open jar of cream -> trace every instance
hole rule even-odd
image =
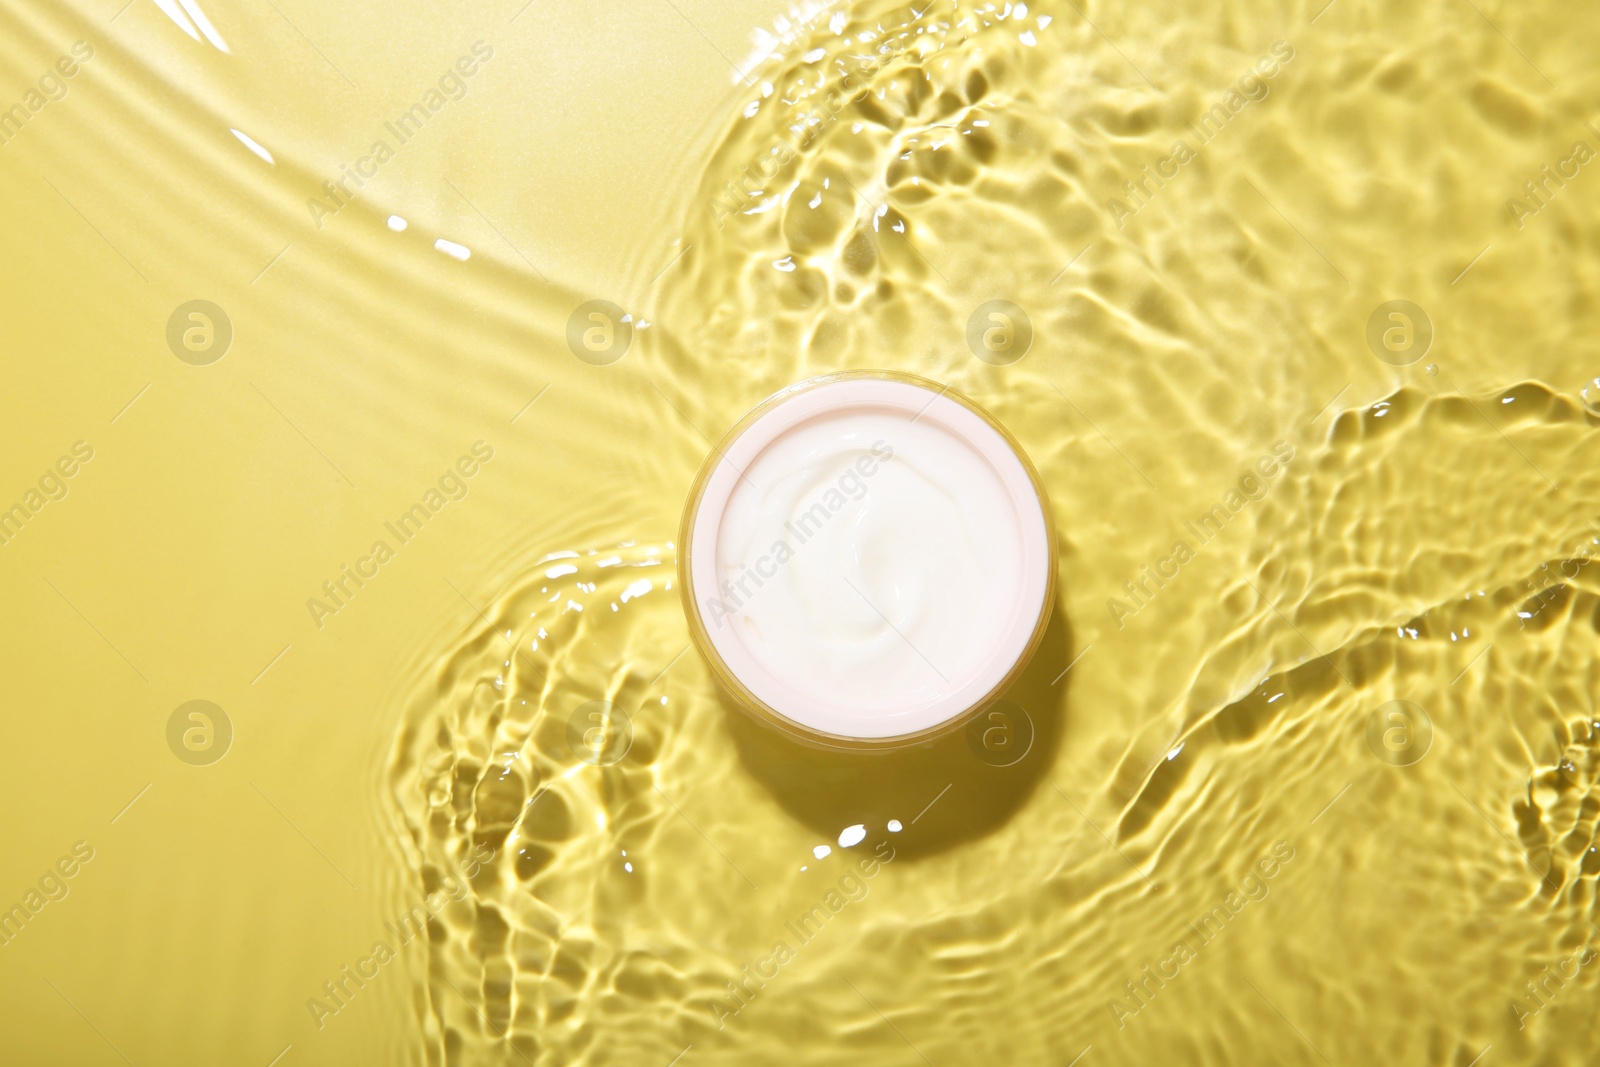
[[[680,584],[693,638],[723,686],[756,717],[804,741],[833,747],[886,748],[916,742],[958,727],[995,699],[1016,677],[1043,636],[1053,602],[1056,555],[1053,525],[1042,482],[1014,439],[980,407],[936,382],[899,373],[855,371],[798,382],[760,404],[733,428],[708,458],[690,493],[679,541]]]

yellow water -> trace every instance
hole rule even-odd
[[[0,438],[0,582],[6,609],[0,1018],[7,1063],[558,1064],[1589,1063],[1596,1043],[1600,774],[1600,466],[1596,466],[1600,89],[1590,56],[1600,13],[1481,0],[1189,5],[694,2],[441,8],[184,2],[29,4],[0,4],[0,203],[6,204]],[[1048,483],[1062,554],[1054,623],[1030,669],[983,728],[888,757],[801,751],[724,705],[690,641],[674,583],[674,535],[684,494],[712,442],[768,392],[838,368],[904,369],[949,382],[1013,431]]]

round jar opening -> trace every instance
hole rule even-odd
[[[679,552],[687,610],[695,639],[722,682],[754,713],[785,730],[822,743],[890,744],[919,739],[964,721],[1008,686],[1041,638],[1051,607],[1055,562],[1053,531],[1041,484],[1019,447],[995,421],[971,402],[924,378],[881,373],[833,375],[796,384],[754,409],[710,455],[688,503]]]

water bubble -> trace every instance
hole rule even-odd
[[[1600,416],[1600,378],[1595,378],[1587,385],[1580,389],[1580,397],[1582,402],[1591,413]]]

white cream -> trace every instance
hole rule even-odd
[[[1022,567],[1011,547],[1018,541],[1017,518],[989,463],[946,429],[903,411],[844,411],[805,422],[768,445],[743,472],[725,510],[716,551],[721,601],[707,625],[732,627],[740,641],[774,678],[796,693],[870,717],[917,707],[970,679],[992,655],[986,636],[997,633],[1015,607]]]
[[[1054,561],[1049,525],[1037,482],[1009,439],[973,407],[920,379],[863,374],[802,383],[759,408],[710,460],[690,509],[684,552],[686,584],[703,649],[757,710],[811,731],[842,737],[890,741],[930,730],[992,698],[1036,641],[1048,613]]]

